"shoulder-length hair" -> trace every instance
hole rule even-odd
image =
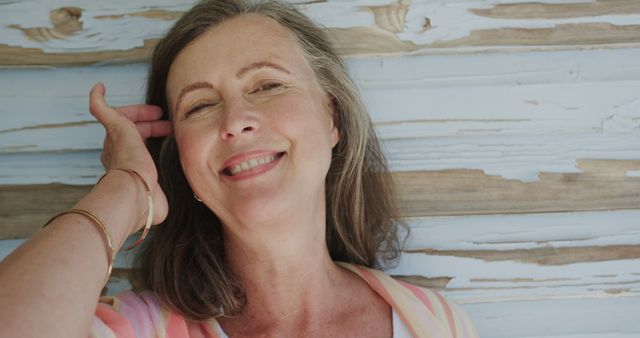
[[[324,31],[291,5],[277,1],[217,0],[206,0],[197,4],[181,18],[158,44],[152,56],[148,77],[146,103],[162,107],[165,119],[170,119],[166,95],[166,82],[171,64],[182,49],[212,27],[226,20],[248,13],[259,14],[273,19],[294,33],[308,63],[315,73],[319,85],[333,100],[336,124],[340,135],[338,144],[333,148],[332,161],[326,179],[326,242],[332,259],[372,267],[390,263],[398,257],[400,244],[399,230],[407,228],[398,216],[392,193],[392,181],[370,119],[356,87],[347,72],[346,67]],[[143,247],[136,263],[139,280],[143,288],[152,290],[170,308],[193,320],[202,320],[223,314],[230,315],[240,313],[246,303],[242,287],[225,261],[221,222],[214,213],[201,203],[197,202],[181,168],[176,141],[171,137],[150,140],[148,146],[158,168],[160,184],[167,195],[170,207],[167,219],[154,229],[151,237]]]

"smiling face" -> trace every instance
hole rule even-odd
[[[331,161],[331,150],[338,140],[338,133],[333,123],[331,101],[319,86],[312,70],[306,61],[293,33],[270,18],[253,14],[249,14],[231,19],[207,31],[182,50],[172,64],[167,82],[167,96],[183,170],[193,190],[225,225],[254,225],[298,217],[301,212],[315,212],[324,214],[324,183]]]

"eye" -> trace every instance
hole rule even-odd
[[[200,103],[202,104],[198,104],[193,107],[189,109],[185,115],[185,117],[187,117],[195,113],[197,113],[210,107],[214,106],[216,104],[208,103]]]
[[[269,91],[278,88],[283,87],[283,85],[279,83],[275,82],[266,82],[268,83],[261,84],[257,89],[252,92],[254,93],[258,92]]]

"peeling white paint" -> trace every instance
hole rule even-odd
[[[96,19],[95,16],[126,14],[156,8],[174,11],[185,11],[193,5],[196,1],[156,1],[153,6],[143,6],[122,0],[100,3],[79,0],[69,1],[47,1],[44,7],[42,1],[22,1],[4,5],[0,14],[0,20],[3,24],[0,28],[0,43],[15,46],[30,48],[41,48],[47,52],[77,52],[97,50],[125,50],[142,46],[145,39],[161,37],[170,27],[174,21],[152,19],[126,16],[120,19]],[[17,25],[23,28],[42,27],[52,27],[49,17],[49,12],[55,8],[74,6],[84,9],[80,20],[83,24],[83,30],[65,39],[51,40],[43,44],[30,40],[24,36],[21,31],[8,27],[8,25]]]
[[[494,1],[413,1],[406,17],[406,30],[396,35],[402,40],[411,41],[417,44],[430,44],[436,42],[450,41],[464,38],[470,35],[472,31],[479,30],[507,28],[526,28],[530,29],[541,28],[552,28],[562,24],[603,23],[610,23],[616,25],[637,25],[640,20],[640,15],[635,14],[623,15],[609,15],[551,19],[508,19],[490,18],[477,15],[472,12],[473,9],[488,9],[500,2]],[[431,27],[424,33],[425,16],[429,18]],[[519,1],[505,1],[499,3],[514,3]],[[547,2],[550,3],[566,3],[566,0],[561,2]]]
[[[498,215],[412,218],[410,221],[412,226],[412,237],[408,249],[432,248],[439,250],[513,250],[543,248],[550,245],[559,248],[610,245],[640,245],[640,226],[637,221],[640,217],[640,210],[621,210],[617,211],[577,212],[519,215]]]
[[[637,324],[637,314],[636,310],[640,304],[640,297],[611,299],[575,299],[544,301],[535,300],[531,301],[514,301],[505,303],[467,304],[465,307],[476,325],[481,337],[486,338],[513,338],[517,337],[540,338],[637,338],[640,334],[640,330]]]
[[[21,1],[2,5],[0,20],[4,25],[0,26],[0,44],[4,44],[29,48],[40,48],[47,52],[71,52],[113,50],[125,50],[142,46],[145,39],[158,38],[172,25],[173,21],[128,16],[112,19],[96,19],[96,17],[107,15],[118,15],[137,12],[149,9],[159,9],[175,11],[185,11],[196,2],[192,0],[172,1],[154,1],[150,7],[122,0],[100,3],[83,0],[63,1],[48,1]],[[406,15],[405,30],[397,34],[399,39],[419,44],[428,44],[439,41],[449,41],[466,37],[474,30],[507,28],[551,28],[561,24],[600,23],[610,23],[616,25],[636,25],[640,20],[639,14],[590,16],[574,18],[548,19],[500,19],[483,17],[474,14],[469,10],[489,8],[500,3],[515,3],[523,1],[439,1],[413,0]],[[303,12],[324,26],[334,28],[375,27],[374,13],[365,8],[371,6],[383,6],[397,3],[391,0],[369,1],[340,0],[298,5]],[[49,18],[49,10],[66,6],[76,6],[83,9],[80,20],[83,24],[83,30],[64,39],[57,39],[41,43],[27,39],[20,30],[7,27],[9,25],[17,25],[24,28],[41,27],[52,27]],[[425,17],[429,18],[431,26],[427,31],[423,32]],[[548,3],[568,3],[566,2],[542,1]]]
[[[640,68],[637,62],[640,57],[640,48],[615,50],[444,56],[430,55],[349,60],[349,66],[377,127],[393,170],[402,171],[415,170],[477,169],[491,175],[528,182],[536,181],[540,172],[563,173],[580,173],[576,159],[607,159],[640,160]],[[49,69],[0,70],[0,116],[12,116],[0,123],[0,154],[24,154],[30,152],[48,152],[32,159],[27,156],[14,163],[33,163],[39,159],[56,174],[48,175],[37,169],[15,170],[15,166],[0,164],[1,182],[22,184],[45,183],[50,179],[73,184],[88,184],[101,174],[97,150],[101,147],[103,131],[99,124],[72,125],[79,121],[93,121],[88,111],[87,91],[98,81],[106,82],[108,102],[113,105],[133,104],[142,100],[146,65]],[[83,153],[74,156],[79,162],[84,155],[86,164],[71,171],[65,163],[69,158],[59,151]],[[32,128],[43,125],[61,125],[66,123],[73,124],[63,128]]]

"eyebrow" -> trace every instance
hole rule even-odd
[[[261,61],[259,62],[255,62],[244,67],[240,69],[236,75],[237,78],[240,78],[248,72],[252,70],[263,68],[270,68],[278,70],[287,74],[291,74],[288,70],[274,63],[266,61]],[[174,110],[177,112],[183,97],[187,93],[194,90],[203,88],[207,88],[214,89],[214,87],[211,83],[204,81],[200,81],[188,85],[183,88],[180,93],[177,100]]]
[[[264,68],[266,67],[275,69],[288,74],[291,74],[288,70],[276,64],[266,61],[259,61],[261,62],[256,62],[246,66],[240,69],[236,75],[237,78],[239,78],[243,76],[243,75],[251,70],[257,69]]]
[[[183,88],[180,93],[177,100],[174,111],[177,113],[178,109],[180,106],[181,101],[183,97],[186,93],[197,89],[206,88],[214,89],[214,87],[211,83],[204,81],[199,81],[201,82],[196,82],[188,85]]]

